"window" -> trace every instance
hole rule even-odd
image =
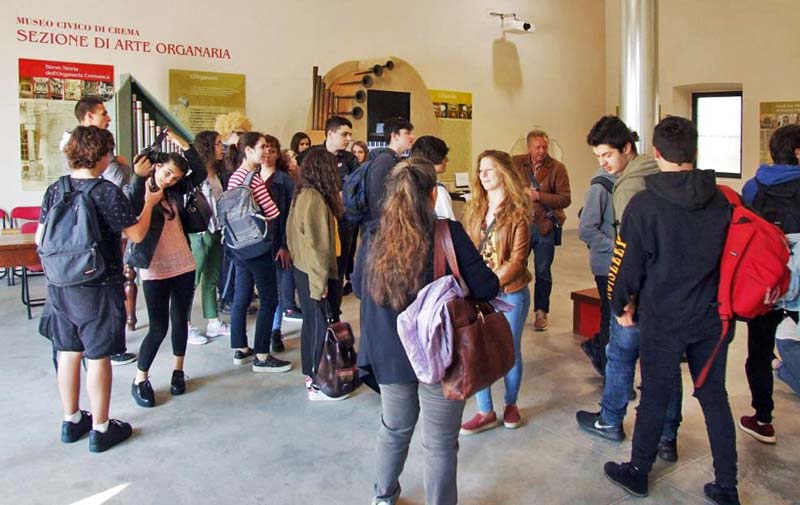
[[[698,131],[698,153],[696,163],[696,169],[713,169],[719,177],[741,178],[741,142],[742,120],[742,94],[739,90],[734,92],[692,93],[692,119]]]

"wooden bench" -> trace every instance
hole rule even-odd
[[[586,289],[571,292],[570,298],[573,302],[573,332],[586,338],[591,338],[598,332],[600,327],[601,313],[600,307],[601,303],[597,288],[594,287]]]

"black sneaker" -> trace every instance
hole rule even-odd
[[[149,379],[137,384],[132,382],[131,391],[132,397],[139,406],[147,408],[151,408],[155,406],[155,396]]]
[[[342,296],[347,296],[353,293],[353,289],[352,284],[353,283],[347,282],[343,285],[342,292]]]
[[[658,445],[658,457],[664,461],[669,462],[675,462],[678,460],[677,445],[675,440],[661,440]]]
[[[116,366],[128,364],[135,362],[138,359],[135,353],[127,353],[115,354],[110,356],[110,361],[112,366]]]
[[[608,479],[632,495],[645,498],[648,494],[648,475],[639,471],[631,463],[625,463],[619,464],[612,462],[607,462],[604,466],[604,473]]]
[[[721,486],[715,482],[710,482],[704,485],[704,491],[705,495],[709,500],[718,505],[740,505],[737,489],[736,487]]]
[[[89,412],[81,410],[81,418],[79,422],[75,423],[68,421],[62,421],[61,441],[64,443],[74,443],[92,430],[92,417]]]
[[[103,452],[129,438],[132,433],[132,428],[130,424],[116,419],[110,419],[108,429],[104,434],[96,430],[91,430],[89,437],[89,451],[96,453]]]
[[[252,349],[248,349],[247,351],[236,350],[234,354],[233,363],[236,365],[240,365],[248,363],[254,359],[254,353]]]
[[[253,372],[286,372],[292,369],[292,362],[281,360],[271,355],[267,355],[266,359],[262,361],[256,358],[253,363],[252,368]]]
[[[622,425],[614,426],[606,423],[602,418],[600,412],[594,413],[586,411],[578,411],[576,414],[576,419],[580,427],[586,431],[599,437],[614,441],[621,441],[625,439],[625,434]]]
[[[302,321],[303,317],[301,310],[298,308],[293,309],[284,311],[283,316],[285,319],[298,321]]]
[[[171,382],[170,392],[173,396],[182,395],[185,391],[186,388],[185,383],[185,376],[183,370],[174,370],[172,375]]]
[[[285,347],[282,338],[281,329],[277,329],[272,332],[271,337],[271,352],[276,353],[280,353],[285,351]]]

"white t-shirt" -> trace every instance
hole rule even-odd
[[[455,216],[452,207],[452,200],[447,189],[444,185],[437,183],[437,196],[435,204],[435,212],[437,217],[449,219],[455,221]]]
[[[800,341],[800,333],[798,333],[798,326],[791,317],[785,317],[783,321],[779,325],[776,330],[775,338],[783,340],[793,340]]]

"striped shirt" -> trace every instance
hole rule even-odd
[[[250,188],[257,203],[262,210],[266,218],[270,220],[277,218],[280,213],[279,209],[272,199],[259,174],[257,172],[252,179],[250,184]],[[249,172],[248,168],[240,167],[232,174],[227,185],[229,190],[240,186],[244,181]]]

